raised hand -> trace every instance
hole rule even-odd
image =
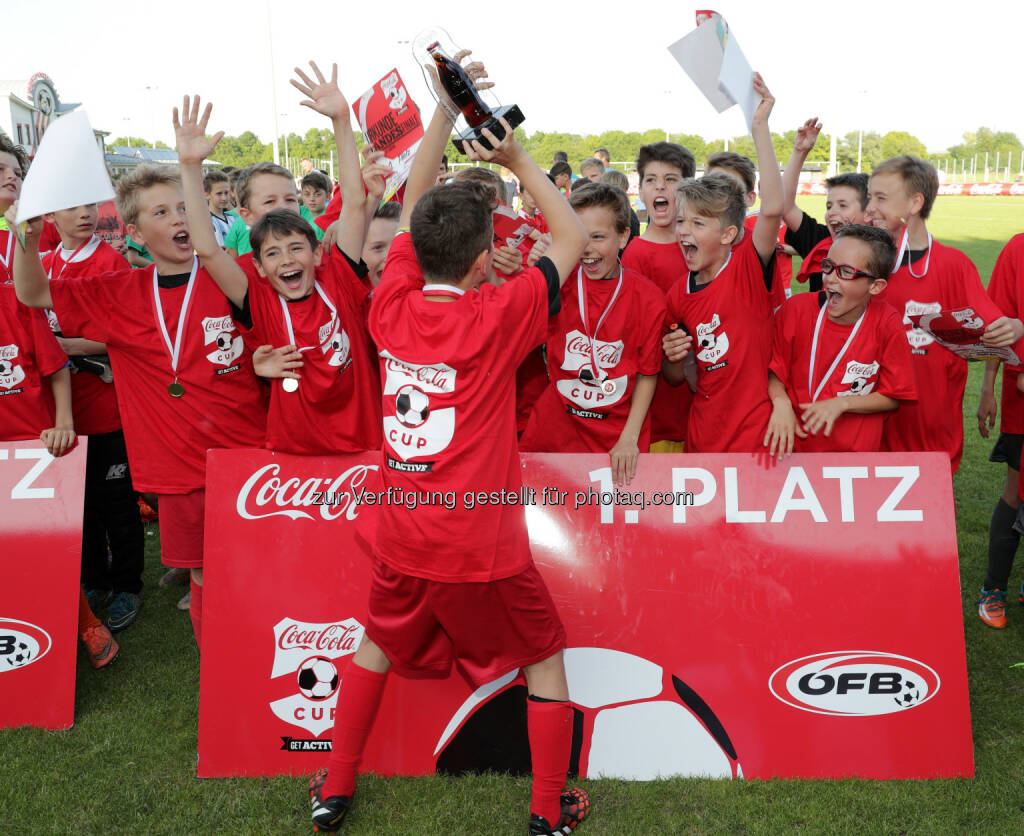
[[[384,153],[380,151],[372,151],[368,153],[364,150],[365,162],[361,170],[362,178],[369,197],[379,203],[385,191],[386,181],[394,173],[390,166],[381,161],[384,157]]]
[[[300,104],[310,108],[333,120],[348,116],[348,103],[337,84],[337,64],[332,64],[331,77],[328,81],[314,61],[310,61],[310,67],[316,79],[315,83],[301,68],[295,67],[295,72],[301,81],[293,79],[289,82],[306,97]]]
[[[199,112],[200,98],[197,94],[192,97],[191,105],[187,94],[184,98],[180,118],[178,107],[173,108],[173,122],[176,138],[176,147],[180,163],[189,164],[200,163],[209,156],[224,135],[224,131],[219,131],[210,138],[206,137],[206,129],[212,110],[212,103],[207,103],[200,118]]]
[[[815,116],[805,122],[797,131],[796,138],[794,144],[794,151],[807,155],[813,149],[819,134],[822,128],[821,124]]]
[[[753,125],[766,124],[776,100],[765,84],[760,74],[755,72],[753,78],[753,88],[762,98],[754,113],[753,120]]]

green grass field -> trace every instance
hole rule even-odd
[[[310,833],[304,778],[196,780],[195,775],[199,667],[188,616],[173,607],[183,588],[159,589],[158,534],[149,526],[145,605],[138,623],[120,636],[122,656],[110,669],[96,674],[80,654],[77,681],[76,726],[65,733],[24,729],[0,731],[0,834],[15,836],[38,833],[296,834]],[[986,461],[994,439],[981,440],[974,419],[982,367],[972,365],[965,406],[966,453],[955,482],[964,615],[977,774],[973,780],[909,781],[739,781],[671,780],[648,783],[588,781],[596,810],[581,834],[780,833],[1024,833],[1024,669],[1010,666],[1024,660],[1024,610],[1013,604],[1009,629],[994,632],[976,618],[973,603],[985,572],[988,520],[1005,478],[1005,467]],[[522,834],[529,797],[529,780],[499,776],[452,778],[381,779],[365,776],[345,832],[356,834]],[[1024,226],[1024,201],[1012,198],[947,197],[938,199],[930,226],[936,237],[969,253],[986,283],[1001,246]],[[929,591],[907,577],[885,595],[927,597]],[[800,204],[821,218],[824,199],[808,199]]]

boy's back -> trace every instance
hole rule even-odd
[[[504,501],[467,509],[461,491],[517,492],[521,486],[515,422],[515,370],[532,348],[546,339],[550,299],[558,299],[559,283],[556,268],[546,257],[500,288],[489,285],[462,295],[452,285],[429,285],[432,292],[459,297],[448,304],[424,299],[424,282],[409,235],[400,234],[395,240],[371,306],[369,328],[380,352],[383,382],[384,443],[382,453],[382,487],[408,492],[455,491],[456,507],[451,510],[418,494],[422,507],[408,508],[395,496],[380,506],[375,551],[381,560],[404,573],[433,580],[483,582],[507,577],[524,570],[531,562],[523,508]]]

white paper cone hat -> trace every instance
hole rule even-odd
[[[86,114],[82,111],[77,111],[53,120],[45,132],[21,189],[17,217],[18,224],[50,212],[114,199],[114,191],[106,169],[104,159]]]

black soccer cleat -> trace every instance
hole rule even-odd
[[[312,815],[313,829],[315,833],[326,832],[333,833],[339,829],[351,805],[352,797],[335,795],[322,800],[320,794],[328,772],[326,767],[321,767],[309,780],[309,792]]]
[[[590,799],[588,793],[580,788],[571,788],[561,795],[560,799],[561,809],[561,815],[557,827],[552,827],[544,817],[532,813],[529,825],[529,836],[569,836],[590,813]]]

